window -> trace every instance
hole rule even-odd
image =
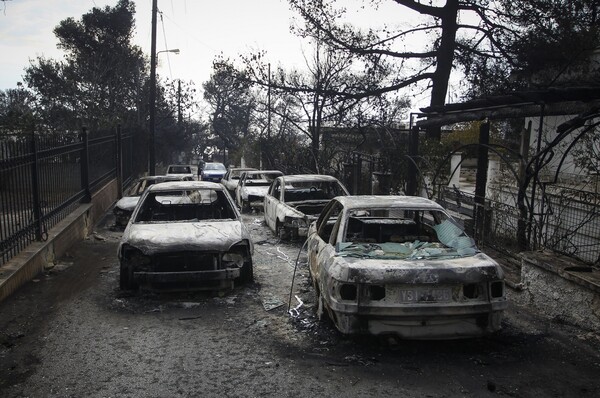
[[[202,220],[236,219],[235,213],[231,207],[225,195],[224,191],[204,189],[198,190],[188,190],[156,191],[147,195],[141,207],[135,222],[165,222],[176,221],[180,222],[185,221],[196,222]]]
[[[281,180],[276,180],[272,185],[270,189],[270,195],[279,200],[280,199],[281,191]]]
[[[339,228],[339,223],[340,214],[342,213],[343,207],[340,203],[336,201],[332,201],[323,211],[320,216],[317,222],[318,234],[322,239],[326,242],[334,243],[337,235],[337,231]]]

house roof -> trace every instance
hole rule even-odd
[[[421,117],[427,119],[417,120],[416,125],[421,127],[445,125],[463,121],[480,120],[485,118],[496,119],[513,118],[544,115],[577,114],[594,110],[600,109],[600,86],[589,87],[552,88],[512,93],[507,95],[494,96],[441,106],[421,108]]]

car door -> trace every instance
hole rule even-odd
[[[264,198],[264,214],[265,220],[268,226],[274,231],[276,227],[276,208],[280,193],[281,189],[281,179],[277,178],[271,185],[267,193]]]
[[[243,172],[238,181],[237,185],[234,187],[235,191],[235,199],[238,206],[241,207],[242,205],[242,193],[241,191],[244,185],[246,178],[247,173]]]
[[[326,206],[317,220],[311,226],[309,230],[308,241],[308,258],[310,273],[314,283],[318,281],[323,267],[330,262],[335,254],[335,244],[342,220],[343,209],[343,205],[336,200],[332,200]]]
[[[231,180],[230,182],[231,176],[231,170],[228,170],[226,174],[223,177],[221,181],[222,184],[230,191],[232,191]]]

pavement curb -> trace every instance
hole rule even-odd
[[[49,231],[47,241],[37,241],[32,243],[0,268],[0,303],[27,282],[33,279],[47,267],[53,265],[56,258],[61,257],[71,246],[87,237],[92,231],[94,224],[101,219],[104,214],[117,199],[117,181],[113,180],[100,189],[92,198],[91,203],[82,204]]]

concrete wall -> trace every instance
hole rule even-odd
[[[118,185],[116,180],[112,180],[93,195],[91,203],[80,205],[77,210],[73,212],[48,232],[48,240],[44,242],[33,242],[24,250],[0,268],[0,302],[6,298],[27,282],[34,278],[47,267],[53,265],[56,258],[61,257],[74,243],[87,237],[92,231],[94,226],[118,198]]]
[[[595,331],[600,330],[600,271],[575,262],[568,258],[549,251],[527,252],[521,254],[522,261],[521,268],[521,290],[513,293],[510,298],[518,304],[530,307],[550,319],[574,325],[584,330]]]

